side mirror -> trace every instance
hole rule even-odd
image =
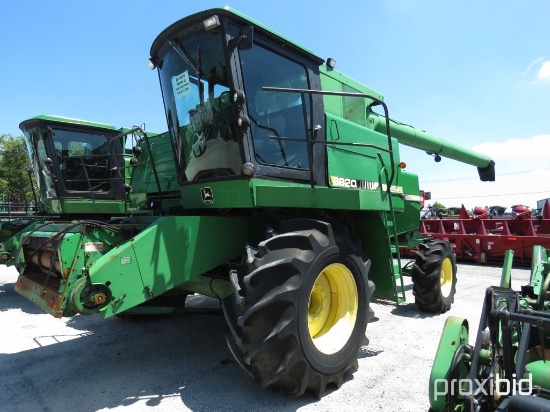
[[[253,45],[253,26],[247,26],[240,29],[240,35],[236,37],[229,40],[228,45],[230,49],[238,48],[240,50],[250,50]]]

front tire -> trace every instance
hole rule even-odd
[[[456,256],[450,243],[446,241],[437,239],[430,239],[420,245],[412,271],[413,289],[417,306],[424,311],[434,313],[444,313],[448,311],[454,301],[454,296],[456,292],[457,273]]]
[[[332,383],[340,388],[346,371],[358,368],[357,355],[365,340],[370,298],[374,289],[373,283],[368,281],[370,262],[361,250],[359,241],[341,224],[309,219],[292,219],[280,223],[280,234],[273,233],[255,249],[247,248],[247,262],[229,274],[236,292],[224,300],[223,307],[229,330],[226,339],[232,353],[241,367],[265,388],[280,389],[289,396],[299,396],[309,390],[321,398],[327,384]]]

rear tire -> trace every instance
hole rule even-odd
[[[449,242],[437,239],[432,239],[423,243],[419,246],[412,272],[413,288],[416,303],[419,308],[424,311],[434,313],[444,313],[448,311],[454,301],[454,297],[456,290],[457,277],[456,256]]]
[[[359,241],[343,225],[310,219],[292,219],[280,223],[281,234],[271,233],[269,238],[258,245],[257,249],[247,248],[247,261],[236,270],[231,271],[230,276],[236,292],[224,300],[223,309],[229,328],[226,338],[229,347],[240,366],[264,388],[279,389],[289,396],[299,396],[309,390],[321,398],[327,384],[332,383],[339,387],[347,370],[358,367],[357,357],[359,349],[366,341],[365,332],[368,320],[369,304],[374,287],[373,283],[368,281],[370,262],[361,250]]]

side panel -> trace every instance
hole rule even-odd
[[[375,291],[374,295],[386,299],[395,300],[395,281],[393,277],[393,257],[390,253],[390,247],[386,229],[381,216],[376,217],[361,217],[353,219],[353,226],[355,234],[362,240],[364,251],[371,260],[371,268],[369,274],[369,279],[375,283]]]
[[[83,214],[92,215],[96,214],[109,215],[113,215],[124,214],[126,211],[126,207],[123,200],[110,200],[96,199],[95,201],[91,199],[68,199],[44,199],[44,208],[47,214]]]
[[[389,153],[378,148],[388,149],[388,142],[387,137],[350,121],[327,114],[326,119],[327,141],[336,143],[335,145],[327,145],[329,184],[334,186],[333,177],[361,180],[371,183],[386,183],[385,175],[381,173],[384,166],[390,175],[391,166]],[[368,147],[336,145],[339,143],[360,143],[373,145],[378,147]],[[396,143],[394,147],[394,162],[399,164],[399,157]]]
[[[316,187],[312,188],[307,185],[299,185],[288,182],[274,181],[255,179],[251,182],[253,189],[255,205],[262,207],[307,208],[345,210],[389,210],[389,205],[386,194],[381,192],[380,188],[369,190],[360,190],[348,188],[338,188]]]
[[[129,195],[130,208],[138,208],[144,204],[148,199],[150,194],[156,197],[160,187],[160,191],[164,193],[175,192],[179,192],[179,185],[177,179],[177,174],[172,146],[169,134],[165,133],[148,137],[151,154],[144,138],[140,143],[142,151],[139,157],[137,165],[129,168],[131,191]],[[151,157],[154,162],[154,172],[151,164]],[[156,177],[158,178],[158,186],[157,183]],[[155,178],[155,170],[157,174]]]
[[[468,344],[469,334],[469,329],[467,320],[458,317],[450,316],[446,321],[440,340],[435,359],[432,367],[429,384],[429,396],[430,406],[435,410],[444,410],[447,405],[446,393],[449,389],[447,385],[447,381],[452,362],[456,352],[460,345],[464,344]],[[456,378],[461,379],[465,378],[468,373],[466,370],[463,361],[457,365]]]
[[[394,206],[401,212],[395,214],[397,231],[399,234],[407,232],[415,232],[419,230],[420,210],[420,204],[421,200],[420,195],[418,176],[414,174],[402,171],[398,175],[395,184],[403,188],[403,199],[398,201],[394,200]]]
[[[160,218],[125,244],[111,251],[89,269],[90,277],[93,284],[108,284],[113,297],[112,302],[101,310],[102,317],[108,317],[140,304],[208,271],[241,256],[246,242],[255,240],[263,229],[262,225],[247,217],[187,216],[171,216]]]

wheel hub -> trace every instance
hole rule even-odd
[[[453,280],[453,269],[451,260],[448,257],[443,260],[441,267],[440,278],[441,292],[444,297],[448,297],[451,292]]]
[[[358,295],[356,282],[350,270],[344,265],[340,263],[333,263],[324,268],[317,277],[311,291],[308,304],[308,326],[311,339],[318,350],[326,354],[333,354],[342,348],[350,338],[357,320],[358,306]]]

